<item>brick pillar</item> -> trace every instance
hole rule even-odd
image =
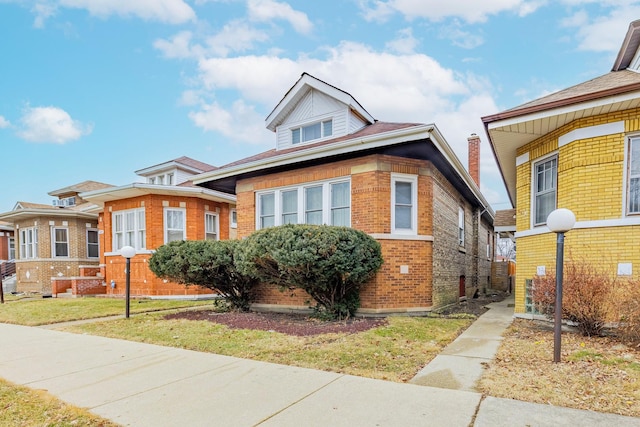
[[[470,175],[478,187],[480,187],[480,137],[473,133],[468,139],[468,170]]]

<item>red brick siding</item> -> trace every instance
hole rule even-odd
[[[205,238],[204,218],[205,212],[218,213],[220,239],[228,239],[230,226],[230,208],[228,204],[209,201],[194,197],[186,197],[155,195],[148,195],[140,197],[105,203],[105,213],[102,217],[101,226],[104,230],[101,240],[106,252],[113,252],[112,213],[123,210],[145,208],[146,248],[151,251],[164,244],[164,207],[179,208],[184,207],[186,214],[186,234],[187,240],[201,240]],[[188,295],[211,294],[210,290],[165,281],[156,277],[149,269],[147,265],[150,254],[137,254],[131,261],[131,295]],[[107,285],[107,294],[125,294],[125,259],[118,255],[103,256],[104,274]],[[116,288],[112,289],[110,284],[113,279],[116,283]]]

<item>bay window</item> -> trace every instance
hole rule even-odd
[[[186,240],[185,209],[179,208],[164,208],[165,243],[168,243],[172,241],[182,240]]]
[[[257,193],[256,198],[256,228],[261,229],[267,227],[293,223],[294,224],[326,224],[342,226],[350,226],[351,211],[350,188],[350,181],[346,180],[316,182],[294,187],[278,189]]]
[[[391,210],[392,232],[403,234],[417,234],[417,176],[413,175],[392,174],[391,179]]]
[[[131,246],[138,250],[146,248],[145,210],[142,208],[129,210],[113,212],[112,217],[113,239],[112,250],[117,251],[126,246]]]

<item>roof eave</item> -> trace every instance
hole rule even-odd
[[[81,193],[80,197],[91,202],[102,205],[106,202],[154,194],[159,195],[179,195],[185,197],[200,197],[209,200],[218,202],[236,204],[236,196],[201,187],[190,187],[168,186],[140,183],[133,183],[128,185],[107,189]]]

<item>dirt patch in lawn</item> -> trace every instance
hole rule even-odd
[[[233,329],[247,329],[273,331],[295,336],[309,336],[330,333],[357,333],[387,324],[386,318],[359,317],[341,321],[328,321],[320,320],[304,314],[265,312],[228,312],[222,313],[206,310],[199,310],[195,311],[185,311],[165,316],[166,319],[202,320],[226,325]],[[503,300],[506,295],[501,292],[493,292],[463,301],[444,308],[431,314],[446,317],[454,317],[467,314],[471,317],[477,317],[487,311],[486,305],[490,303]]]

